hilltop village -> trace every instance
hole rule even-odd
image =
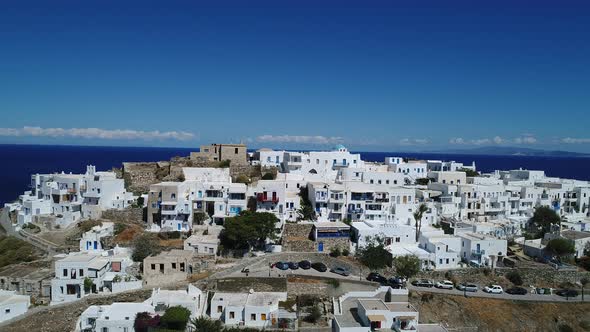
[[[522,303],[543,308],[550,302],[560,312],[523,323],[524,330],[583,330],[590,327],[584,295],[590,279],[590,182],[550,177],[541,170],[498,170],[491,173],[480,173],[475,165],[443,160],[417,160],[393,156],[370,163],[340,144],[329,151],[294,152],[265,149],[250,152],[244,144],[213,144],[200,147],[199,152],[156,163],[124,163],[122,169],[100,170],[89,164],[85,173],[32,174],[30,187],[14,202],[5,204],[0,217],[4,235],[0,236],[0,329],[16,330],[121,332],[136,331],[334,331],[339,332],[384,331],[517,330],[519,326],[477,319],[474,307],[460,303],[474,297],[490,307]]]

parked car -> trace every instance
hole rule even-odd
[[[318,262],[311,264],[311,267],[316,270],[320,272],[326,272],[327,270],[327,266],[325,264]]]
[[[295,270],[299,269],[299,264],[296,262],[289,262],[288,264],[290,269]]]
[[[557,296],[568,297],[577,297],[579,293],[578,292],[578,291],[571,289],[563,289],[562,290],[558,290],[555,294],[559,295]]]
[[[367,276],[367,280],[369,281],[378,282],[382,284],[386,284],[388,281],[387,279],[378,273],[374,272],[372,272]]]
[[[389,286],[396,289],[404,288],[405,286],[405,279],[400,277],[393,277],[388,280],[388,282]]]
[[[418,279],[420,280],[416,280],[412,281],[412,285],[413,285],[417,287],[426,287],[431,288],[435,285],[434,284],[432,281],[425,279]]]
[[[435,285],[436,288],[443,289],[453,289],[454,287],[454,283],[448,280],[442,280],[444,281],[437,282]]]
[[[279,269],[282,270],[288,270],[289,268],[289,264],[285,262],[276,262],[274,266]]]
[[[503,293],[503,288],[499,285],[490,285],[483,288],[483,290],[484,292],[494,294],[499,294]]]
[[[344,276],[349,276],[350,274],[350,273],[347,268],[341,267],[336,267],[332,269],[331,268],[330,272]]]
[[[473,292],[477,292],[478,290],[478,286],[474,284],[459,284],[457,288],[462,291]]]
[[[528,290],[522,287],[512,287],[514,288],[510,288],[505,291],[507,294],[516,295],[524,295],[528,294]]]
[[[298,263],[298,264],[301,269],[307,270],[311,268],[311,262],[307,260],[303,260]]]

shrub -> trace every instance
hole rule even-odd
[[[397,273],[401,276],[409,279],[415,275],[420,271],[420,260],[417,256],[413,255],[408,255],[402,256],[397,257],[393,260],[393,264],[395,268]]]
[[[558,327],[558,331],[561,332],[572,332],[575,330],[572,327],[566,324],[560,324]]]
[[[274,176],[272,173],[266,173],[262,176],[262,180],[274,180],[275,177]]]
[[[238,183],[249,184],[250,182],[250,181],[249,177],[243,174],[241,174],[237,176],[235,182]]]
[[[350,251],[347,249],[343,249],[342,252],[342,256],[348,256],[350,255]]]
[[[85,293],[89,293],[91,291],[93,284],[93,280],[87,277],[84,280],[84,289]]]
[[[341,287],[340,286],[340,281],[337,279],[330,279],[326,282],[330,285],[335,288]]]
[[[156,315],[157,316],[152,317],[150,313],[146,312],[141,312],[136,315],[134,323],[134,330],[137,332],[147,332],[158,326],[160,322],[160,316]]]
[[[330,253],[330,256],[334,257],[338,257],[342,255],[341,251],[339,247],[335,247],[337,248],[333,248]]]
[[[175,306],[167,309],[164,314],[160,319],[161,325],[166,328],[177,330],[184,331],[188,322],[191,312],[187,309],[181,306]]]
[[[583,256],[585,257],[581,257],[578,261],[578,265],[588,271],[590,271],[590,256]]]
[[[317,302],[313,304],[309,311],[309,315],[307,316],[307,320],[310,322],[315,323],[319,321],[322,316],[322,313],[320,308]]]
[[[126,225],[122,223],[115,223],[114,228],[114,234],[115,236],[119,234],[125,230],[126,229]]]
[[[511,271],[505,275],[506,279],[507,279],[514,284],[514,285],[519,286],[523,284],[523,281],[521,276],[518,271],[514,270],[512,271]]]
[[[483,269],[483,273],[485,276],[489,276],[491,273],[492,272],[490,268],[485,268]]]
[[[132,259],[137,262],[142,262],[148,256],[157,254],[162,250],[156,237],[149,233],[145,233],[135,238],[133,242],[133,248]]]

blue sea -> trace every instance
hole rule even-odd
[[[127,147],[67,146],[31,145],[0,145],[0,155],[3,159],[0,165],[0,207],[6,202],[15,201],[21,193],[29,188],[31,174],[40,173],[65,172],[84,173],[87,164],[97,165],[97,170],[109,170],[114,167],[121,167],[123,161],[156,161],[167,160],[175,156],[188,156],[190,152],[198,149],[182,148]],[[421,159],[455,160],[470,165],[472,161],[476,162],[477,169],[484,172],[488,172],[498,169],[516,169],[521,167],[525,169],[537,169],[546,170],[546,175],[584,180],[590,180],[590,158],[564,157],[499,156],[483,155],[415,153],[381,152],[359,152],[363,160],[372,161],[383,161],[386,156],[411,157]]]

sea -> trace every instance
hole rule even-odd
[[[84,173],[87,165],[95,165],[98,170],[109,170],[115,167],[121,167],[123,162],[152,161],[168,160],[175,156],[188,156],[191,151],[197,151],[197,148],[123,147],[43,145],[0,145],[0,207],[5,203],[14,201],[26,190],[30,190],[30,174],[61,172]],[[383,162],[386,156],[397,156],[407,158],[443,160],[452,160],[470,165],[474,160],[479,171],[490,172],[495,170],[524,169],[544,170],[548,176],[586,180],[590,180],[590,158],[576,157],[557,157],[515,156],[427,153],[387,152],[355,152],[361,154],[362,160]]]

